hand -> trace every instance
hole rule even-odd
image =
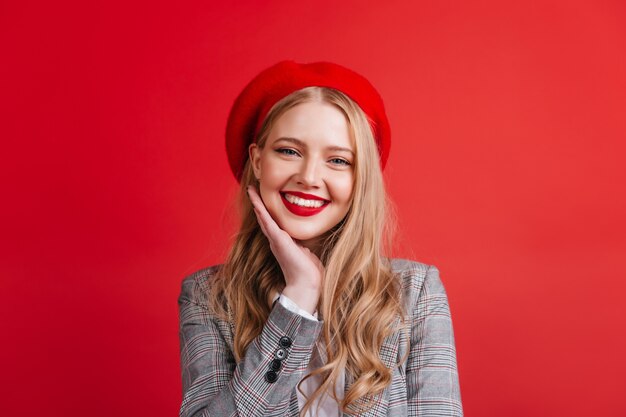
[[[301,308],[312,314],[316,309],[320,294],[324,268],[318,257],[307,248],[300,245],[285,231],[280,228],[268,212],[259,194],[253,186],[249,186],[247,190],[255,212],[257,219],[262,231],[269,241],[270,248],[280,266],[283,273],[286,285],[282,293],[292,300]]]

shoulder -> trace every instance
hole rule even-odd
[[[181,285],[181,292],[178,300],[179,304],[187,301],[202,307],[207,307],[207,296],[210,289],[212,280],[215,275],[220,269],[222,265],[214,265],[199,270],[183,278]]]
[[[435,266],[412,260],[395,258],[390,260],[390,264],[393,272],[398,277],[400,284],[404,300],[404,304],[407,308],[416,305],[418,299],[435,295],[446,296],[445,289],[439,275],[439,269]]]

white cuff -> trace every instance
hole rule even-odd
[[[281,304],[287,309],[308,319],[312,320],[317,321],[317,311],[312,315],[305,310],[301,309],[295,302],[283,294],[277,294],[274,298],[274,300],[278,299]]]

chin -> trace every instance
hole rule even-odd
[[[304,227],[300,224],[288,224],[281,228],[287,232],[293,239],[300,241],[306,241],[315,239],[320,237],[324,235],[328,230],[321,230],[318,228],[308,228]]]
[[[323,235],[324,234],[317,233],[313,233],[300,230],[286,230],[289,235],[294,239],[300,241],[306,241],[310,240],[315,239]]]

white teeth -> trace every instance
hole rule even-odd
[[[324,205],[324,201],[320,200],[308,200],[297,197],[289,194],[285,194],[285,198],[291,203],[300,206],[314,208],[318,208]]]

